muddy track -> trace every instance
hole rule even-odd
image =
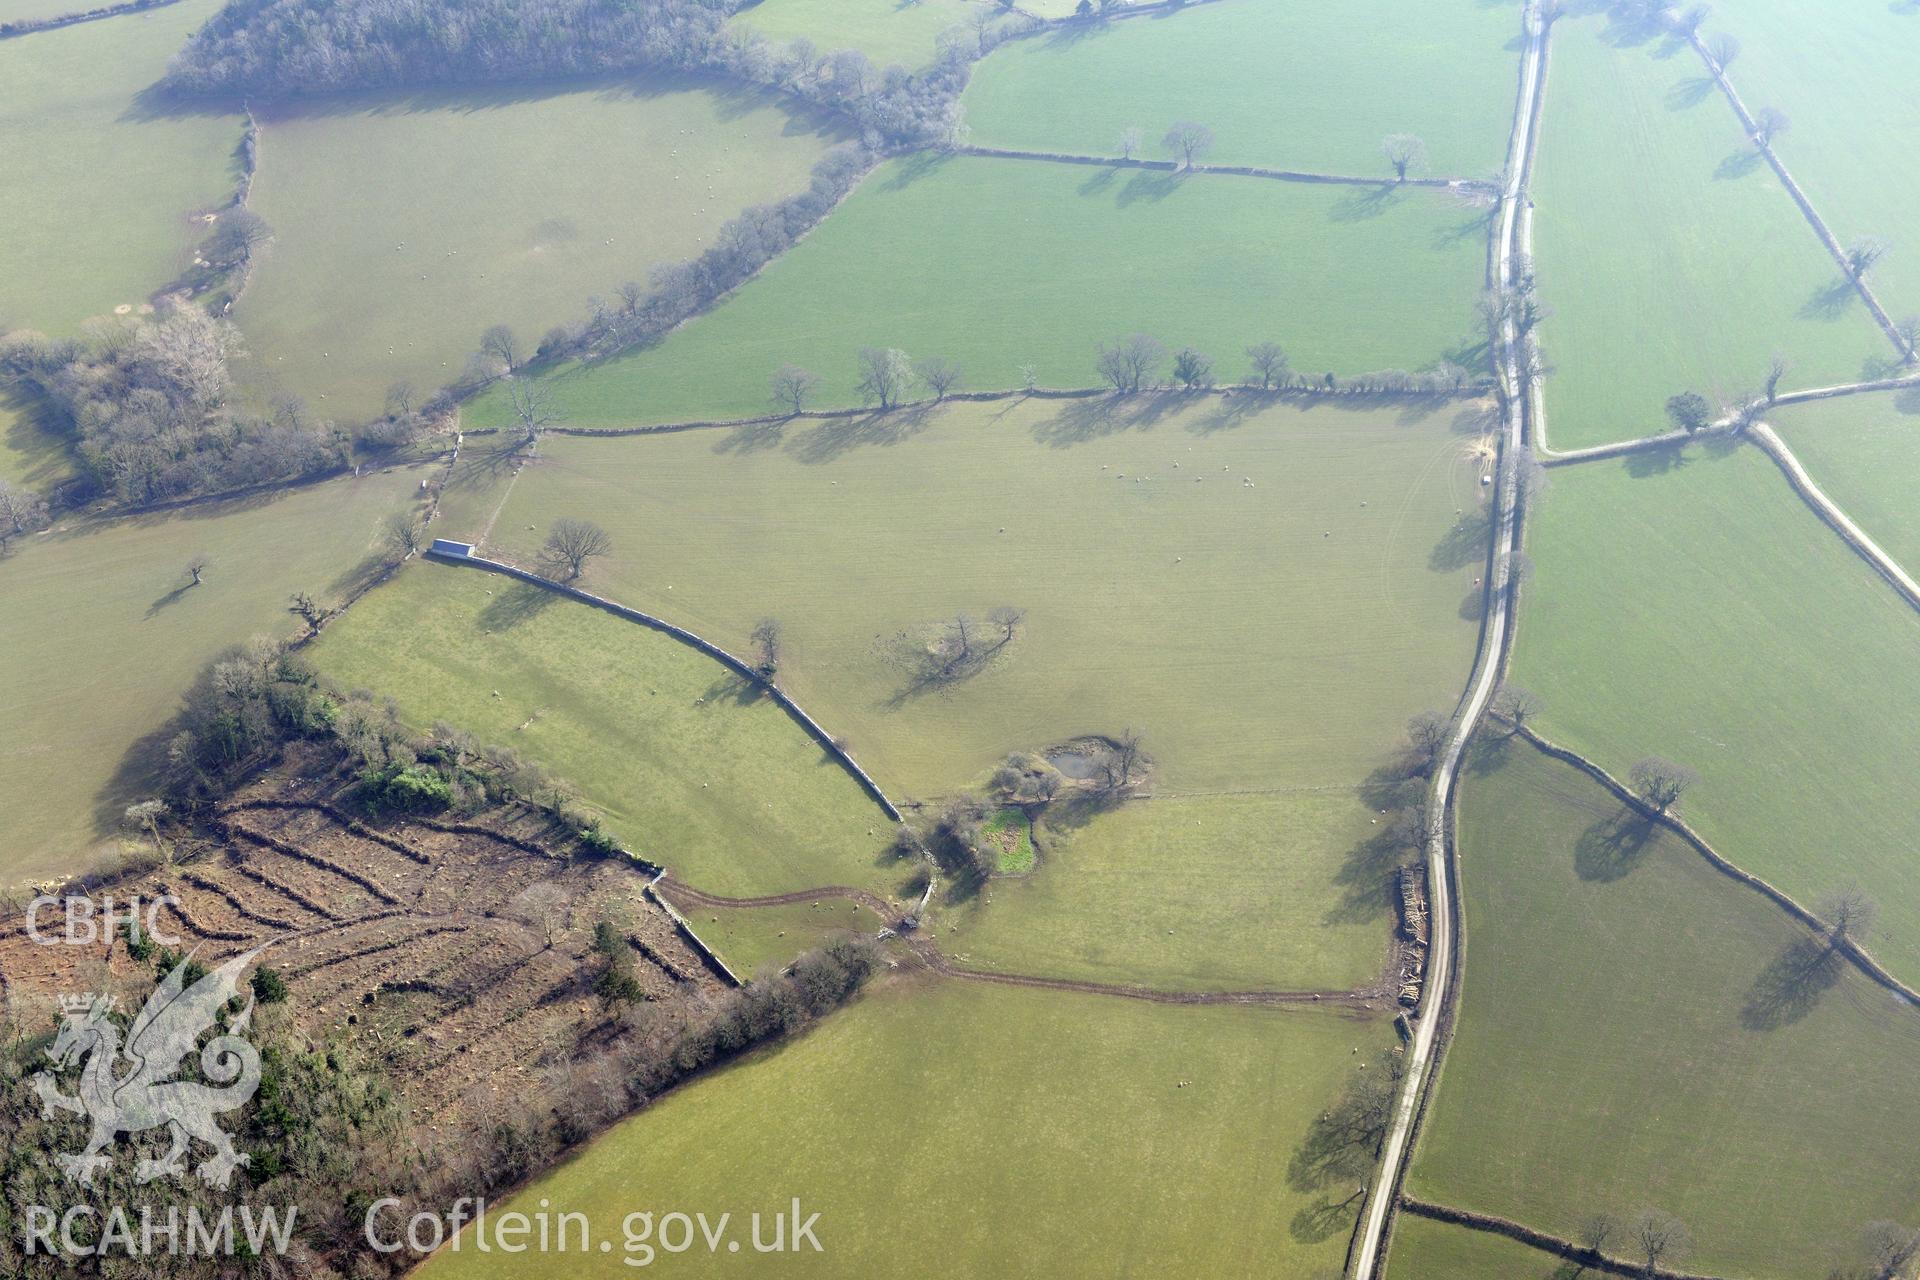
[[[874,893],[845,886],[827,886],[811,890],[747,898],[729,898],[700,891],[668,877],[655,888],[678,907],[751,908],[793,905],[831,898],[853,901],[875,912],[895,930],[915,956],[931,970],[950,978],[1138,1000],[1161,1004],[1266,1006],[1313,1005],[1377,1010],[1388,1000],[1384,990],[1326,991],[1220,991],[1192,992],[972,969],[955,963],[932,941],[903,928],[900,910]]]

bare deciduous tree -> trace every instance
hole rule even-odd
[[[539,438],[546,427],[559,420],[550,389],[544,381],[536,378],[516,378],[511,381],[508,390],[509,404],[521,433],[520,444],[531,453],[536,452]]]
[[[1784,355],[1777,353],[1771,356],[1764,380],[1764,395],[1767,404],[1772,405],[1777,401],[1779,385],[1791,367]]]
[[[1178,158],[1183,168],[1191,169],[1200,157],[1206,154],[1211,148],[1214,141],[1212,131],[1206,125],[1191,121],[1180,121],[1172,125],[1162,139],[1164,147]]]
[[[1822,896],[1815,905],[1815,912],[1826,924],[1830,941],[1834,946],[1843,941],[1859,942],[1870,931],[1877,912],[1877,903],[1859,888],[1850,886],[1832,891]]]
[[[411,417],[414,411],[417,397],[414,385],[409,381],[402,379],[392,383],[387,390],[385,397],[385,408],[390,417],[403,418]]]
[[[1903,317],[1895,323],[1896,332],[1906,348],[1906,360],[1910,363],[1920,360],[1920,314],[1911,314]]]
[[[788,363],[780,366],[771,377],[771,392],[773,401],[788,411],[791,416],[800,414],[808,397],[819,387],[820,380],[817,375],[801,367]]]
[[[501,362],[508,374],[514,373],[519,367],[519,352],[517,342],[510,328],[504,325],[494,325],[482,335],[480,351]]]
[[[942,400],[949,391],[959,384],[961,377],[961,369],[957,364],[945,357],[935,356],[921,359],[914,364],[914,373],[926,387],[933,392],[936,400]]]
[[[49,522],[49,510],[47,502],[37,494],[0,477],[0,554],[4,554],[13,538],[45,528]]]
[[[590,560],[608,554],[612,548],[612,540],[605,530],[593,522],[569,518],[562,518],[555,521],[543,546],[542,558],[552,569],[564,573],[569,581],[581,576]]]
[[[1025,611],[1013,606],[999,606],[989,611],[988,622],[1001,630],[1000,646],[1011,642],[1019,625],[1025,616]]]
[[[1245,352],[1263,390],[1284,387],[1290,379],[1291,372],[1287,356],[1278,344],[1271,342],[1263,342],[1246,348]]]
[[[1629,782],[1634,792],[1647,804],[1662,813],[1669,811],[1689,788],[1698,781],[1698,776],[1692,769],[1660,757],[1650,756],[1637,761],[1629,771]]]
[[[1688,1229],[1676,1216],[1657,1209],[1647,1209],[1638,1214],[1632,1224],[1629,1233],[1647,1276],[1652,1277],[1663,1262],[1676,1259],[1684,1253],[1690,1241]]]
[[[317,603],[311,595],[305,592],[294,592],[289,599],[288,610],[301,618],[307,624],[309,635],[317,633],[326,616],[326,610]]]
[[[1790,118],[1784,113],[1774,108],[1769,107],[1761,110],[1755,118],[1754,141],[1761,147],[1770,147],[1776,138],[1791,128]]]
[[[750,636],[756,668],[763,677],[771,678],[776,674],[779,666],[781,646],[781,627],[777,620],[765,617],[756,625]]]
[[[1862,237],[1848,247],[1845,253],[1848,274],[1856,281],[1862,280],[1873,267],[1886,256],[1888,245],[1876,237]]]
[[[1723,72],[1738,58],[1741,48],[1740,42],[1730,34],[1722,32],[1715,35],[1705,42],[1706,51],[1714,67]]]
[[[1495,700],[1495,711],[1514,726],[1516,730],[1524,728],[1529,720],[1539,713],[1542,701],[1530,690],[1517,685],[1503,684]]]
[[[1165,349],[1159,341],[1146,334],[1137,333],[1110,344],[1097,345],[1097,367],[1102,378],[1120,394],[1135,393],[1152,384],[1165,357]]]
[[[1438,712],[1428,711],[1413,716],[1407,723],[1407,736],[1422,769],[1429,767],[1446,741],[1450,722],[1448,717]]]
[[[1405,182],[1411,173],[1424,172],[1427,166],[1427,152],[1423,140],[1417,136],[1409,133],[1396,133],[1385,138],[1382,143],[1382,152],[1394,171],[1397,181]]]
[[[868,403],[876,404],[879,409],[888,410],[898,406],[913,378],[912,360],[902,351],[894,348],[885,349],[866,347],[857,354],[860,373],[858,388]]]
[[[1604,1255],[1609,1245],[1619,1236],[1619,1224],[1612,1216],[1604,1212],[1597,1212],[1587,1216],[1580,1225],[1576,1239],[1580,1246],[1591,1254]]]
[[[385,539],[391,551],[399,558],[403,559],[419,551],[426,527],[413,512],[395,512],[388,519],[385,526]]]
[[[1136,157],[1142,145],[1143,137],[1141,128],[1131,126],[1122,130],[1118,139],[1118,147],[1123,159],[1131,160]]]

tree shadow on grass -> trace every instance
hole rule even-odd
[[[858,448],[896,445],[923,430],[933,418],[932,404],[920,404],[888,411],[876,411],[861,415],[826,420],[809,430],[795,435],[787,443],[787,453],[802,464],[817,465],[833,461]]]
[[[711,448],[715,454],[753,454],[777,448],[784,442],[786,421],[741,424],[725,433]]]
[[[1140,201],[1157,202],[1173,194],[1182,184],[1186,175],[1177,172],[1137,169],[1115,196],[1116,207],[1125,208]]]
[[[1832,321],[1843,317],[1860,299],[1852,280],[1840,278],[1818,288],[1799,309],[1798,316],[1803,319]]]
[[[1625,455],[1622,460],[1623,468],[1631,478],[1639,479],[1657,476],[1681,469],[1689,463],[1685,442],[1676,442],[1670,445],[1639,451]]]
[[[1846,963],[1843,957],[1823,940],[1803,936],[1790,945],[1758,976],[1748,993],[1740,1014],[1740,1023],[1746,1030],[1760,1032],[1776,1030],[1801,1020],[1815,1008],[1823,995],[1839,981]]]
[[[1670,87],[1666,95],[1666,104],[1671,111],[1683,111],[1699,105],[1713,94],[1718,86],[1710,76],[1698,76],[1680,80]]]
[[[1763,162],[1763,158],[1758,148],[1746,147],[1735,151],[1723,159],[1715,169],[1714,175],[1717,180],[1734,180],[1743,178],[1754,172]]]
[[[1403,189],[1393,182],[1383,182],[1379,185],[1360,188],[1351,188],[1329,208],[1329,216],[1332,221],[1344,223],[1367,221],[1383,215],[1396,202]]]
[[[1065,401],[1055,414],[1035,424],[1033,434],[1036,442],[1056,448],[1063,448],[1130,431],[1148,429],[1177,408],[1179,397],[1157,392],[1146,392],[1127,395],[1105,395]]]
[[[747,678],[736,671],[728,670],[711,684],[703,694],[701,700],[708,704],[730,702],[738,706],[752,706],[766,697],[766,688],[760,681]],[[822,747],[823,755],[837,765],[838,759]]]
[[[1428,566],[1433,572],[1456,572],[1476,564],[1484,564],[1488,555],[1491,536],[1490,516],[1485,509],[1476,508],[1461,513],[1430,552]]]
[[[1637,810],[1622,808],[1620,811],[1593,824],[1577,838],[1574,849],[1574,864],[1577,875],[1585,882],[1610,883],[1624,878],[1637,867],[1656,834],[1658,825],[1654,819]]]
[[[1357,789],[1356,799],[1367,809],[1372,824],[1366,836],[1349,849],[1333,879],[1341,897],[1322,917],[1327,924],[1361,924],[1382,920],[1394,910],[1394,872],[1418,854],[1423,839],[1422,817],[1426,783],[1405,760],[1397,760],[1374,769]]]
[[[553,605],[559,598],[557,594],[529,583],[517,582],[502,590],[498,591],[478,615],[477,622],[483,633],[496,633],[508,631],[533,619]]]
[[[197,584],[189,580],[156,598],[149,606],[143,617],[150,619],[183,599]]]

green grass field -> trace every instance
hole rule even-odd
[[[1387,1280],[1579,1280],[1572,1265],[1504,1237],[1402,1213],[1395,1219],[1387,1272]]]
[[[1823,490],[1890,555],[1912,574],[1920,574],[1920,516],[1911,499],[1910,478],[1920,473],[1920,391],[1911,390],[1893,395],[1869,395],[1770,410],[1768,419]]]
[[[933,62],[937,39],[951,27],[965,27],[973,39],[970,19],[982,5],[963,0],[761,0],[740,11],[734,22],[781,43],[805,37],[823,54],[849,48],[863,52],[878,66],[897,64],[912,68]]]
[[[836,935],[853,932],[871,935],[890,924],[862,905],[843,898],[823,897],[815,901],[766,907],[730,908],[698,907],[683,911],[701,938],[721,956],[743,980],[783,967],[801,953]]]
[[[946,913],[935,925],[942,947],[968,967],[1193,990],[1250,989],[1347,990],[1372,981],[1382,972],[1390,919],[1384,881],[1387,869],[1358,853],[1372,832],[1370,812],[1350,791],[1331,790],[1153,800],[1133,803],[1065,833],[1046,832],[1047,850],[1039,872],[1020,880],[993,880],[972,910]],[[1376,874],[1364,881],[1351,874],[1364,867]]]
[[[761,415],[771,412],[767,379],[784,362],[810,368],[824,379],[816,406],[858,405],[856,352],[872,345],[955,360],[972,389],[1018,389],[1028,363],[1041,386],[1095,386],[1095,343],[1147,330],[1175,348],[1190,343],[1213,355],[1225,380],[1246,377],[1245,347],[1268,339],[1285,345],[1297,370],[1351,374],[1392,366],[1423,367],[1472,345],[1472,302],[1483,277],[1485,215],[1442,194],[1309,187],[1247,178],[1191,176],[1020,161],[924,156],[883,165],[820,227],[716,308],[672,334],[659,347],[591,367],[566,366],[551,378],[563,419],[574,425],[615,425]],[[505,419],[504,395],[496,394],[473,405],[469,421],[484,425]]]
[[[1920,1195],[1920,1167],[1910,1158],[1920,1131],[1908,1081],[1920,1040],[1920,1016],[1841,962],[1817,962],[1819,946],[1763,897],[1720,874],[1675,837],[1634,819],[1593,780],[1519,742],[1483,758],[1466,782],[1462,814],[1466,967],[1458,1026],[1408,1187],[1412,1194],[1571,1237],[1586,1214],[1660,1207],[1688,1222],[1696,1245],[1687,1269],[1770,1280],[1825,1274],[1838,1249],[1871,1220],[1907,1218]]]
[[[0,170],[7,174],[0,199],[0,325],[71,334],[85,318],[145,304],[148,294],[177,276],[202,228],[188,215],[230,196],[242,126],[237,117],[216,113],[170,115],[142,96],[189,34],[219,9],[218,0],[188,0],[169,7],[0,42]]]
[[[1897,317],[1920,311],[1920,252],[1912,244],[1913,207],[1920,198],[1920,157],[1907,142],[1920,127],[1920,102],[1910,90],[1913,66],[1920,64],[1920,23],[1905,0],[1849,4],[1819,10],[1788,0],[1742,0],[1708,25],[1708,32],[1729,32],[1742,42],[1742,53],[1729,72],[1751,110],[1771,107],[1788,113],[1793,125],[1774,145],[1808,196],[1844,244],[1868,235],[1886,239],[1894,248],[1873,277],[1883,304]]]
[[[407,721],[425,729],[438,719],[466,729],[485,743],[507,744],[578,790],[628,846],[709,892],[733,895],[776,893],[833,883],[889,885],[904,873],[876,861],[893,827],[857,783],[775,704],[757,697],[714,660],[666,636],[506,577],[425,561],[363,600],[311,650],[316,666],[342,684],[394,697]]]
[[[1094,821],[1024,883],[996,882],[992,909],[962,920],[956,945],[984,964],[1079,977],[1185,986],[1347,987],[1378,972],[1386,912],[1339,879],[1372,825],[1354,790],[1395,748],[1408,715],[1454,701],[1478,626],[1461,611],[1482,568],[1477,483],[1463,456],[1465,405],[1416,410],[1207,401],[1185,409],[1171,396],[1096,417],[1081,403],[961,404],[892,424],[853,422],[603,440],[547,437],[494,524],[489,546],[511,558],[531,557],[553,518],[589,514],[610,530],[616,549],[594,573],[597,588],[741,651],[762,616],[783,624],[782,683],[898,797],[933,798],[981,784],[1004,755],[1137,725],[1154,760],[1152,806]],[[971,679],[929,689],[900,658],[963,609],[980,618],[1003,603],[1027,610],[1012,642]],[[449,537],[486,527],[489,457],[471,441]]]
[[[1408,9],[1379,0],[1347,5],[1266,5],[1253,0],[1230,0],[1163,17],[1072,25],[1001,48],[980,65],[964,100],[974,143],[1030,150],[1118,155],[1122,130],[1139,128],[1148,157],[1165,155],[1161,139],[1173,121],[1190,120],[1208,125],[1216,139],[1207,161],[1366,176],[1392,177],[1381,143],[1390,134],[1411,133],[1423,138],[1434,176],[1486,179],[1501,169],[1518,87],[1518,11],[1509,5],[1453,0]],[[1357,38],[1361,29],[1390,30],[1392,38]]]
[[[1728,453],[1691,450],[1666,470],[1675,457],[1590,465],[1557,474],[1530,538],[1538,573],[1521,613],[1514,678],[1544,697],[1543,732],[1623,776],[1637,758],[1657,754],[1688,764],[1704,779],[1682,803],[1689,820],[1730,859],[1809,904],[1826,892],[1855,883],[1880,900],[1880,925],[1870,945],[1895,972],[1920,980],[1920,902],[1909,890],[1920,856],[1920,814],[1906,800],[1908,764],[1920,751],[1920,619],[1794,496],[1772,463],[1754,447]]]
[[[0,0],[0,26],[7,23],[40,20],[81,12],[93,6],[82,0]]]
[[[950,983],[875,991],[796,1042],[672,1093],[521,1193],[513,1205],[587,1214],[615,1249],[565,1258],[568,1275],[623,1276],[620,1220],[633,1210],[731,1212],[743,1234],[749,1212],[785,1209],[794,1196],[815,1213],[822,1252],[787,1253],[776,1260],[783,1274],[819,1276],[890,1273],[936,1258],[941,1274],[957,1277],[1059,1277],[1176,1274],[1339,1276],[1355,1211],[1325,1209],[1326,1191],[1299,1192],[1287,1182],[1287,1159],[1351,1071],[1391,1039],[1384,1025],[1318,1013],[1151,1006],[1108,998]],[[443,1251],[420,1272],[429,1280],[551,1276],[556,1258]],[[771,1265],[747,1249],[709,1256],[704,1248],[653,1260],[667,1274],[759,1274]]]
[[[1693,389],[1714,400],[1757,394],[1771,356],[1780,352],[1792,363],[1788,386],[1853,380],[1890,354],[1888,343],[1765,164],[1758,160],[1730,111],[1693,57],[1655,57],[1653,45],[1609,43],[1596,20],[1556,22],[1551,73],[1537,163],[1536,261],[1541,297],[1558,312],[1540,330],[1555,373],[1546,383],[1551,442],[1564,449],[1670,430],[1662,406],[1671,395]]]
[[[259,634],[291,634],[297,627],[286,611],[287,597],[298,589],[329,601],[375,550],[383,518],[409,504],[425,471],[412,468],[250,499],[69,529],[18,541],[0,573],[0,713],[0,812],[6,813],[7,846],[0,858],[0,881],[10,884],[87,870],[115,840],[123,807],[144,795],[146,775],[121,771],[135,742],[161,728],[199,668],[227,647]],[[184,565],[197,552],[210,561],[202,586],[186,590]]]
[[[389,383],[408,378],[425,393],[457,377],[489,325],[507,323],[530,354],[549,327],[584,319],[590,295],[611,299],[624,280],[646,281],[651,266],[698,256],[723,222],[747,205],[774,201],[806,187],[810,168],[831,140],[814,117],[795,115],[776,98],[693,78],[662,76],[620,81],[337,99],[265,119],[252,206],[276,231],[234,316],[256,349],[255,380],[308,397],[316,413],[357,421],[379,412]]]
[[[1478,533],[1456,531],[1456,508],[1476,513],[1479,490],[1462,450],[1473,408],[1462,404],[1382,409],[1318,402],[1310,408],[1166,396],[1126,404],[1036,401],[965,405],[893,418],[596,440],[550,436],[514,485],[487,544],[510,558],[531,558],[555,517],[591,516],[611,532],[615,551],[592,571],[597,588],[743,652],[754,624],[770,615],[784,626],[781,682],[890,788],[924,799],[978,783],[1005,754],[1135,725],[1144,732],[1161,793],[1292,786],[1352,786],[1394,748],[1408,714],[1455,699],[1477,629],[1460,611],[1480,570]],[[1027,610],[1013,640],[971,678],[928,688],[901,657],[961,610],[981,618],[1001,604]],[[479,532],[446,521],[447,537]]]

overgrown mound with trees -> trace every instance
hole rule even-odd
[[[230,362],[244,353],[237,330],[192,306],[168,306],[151,318],[92,322],[85,338],[60,341],[22,332],[0,339],[0,379],[41,397],[70,436],[96,490],[119,504],[138,506],[316,475],[344,465],[349,451],[346,439],[322,426],[310,428],[293,405],[270,421],[235,410]]]

